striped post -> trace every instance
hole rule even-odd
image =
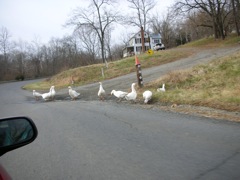
[[[141,65],[137,56],[135,54],[135,63],[137,75],[138,85],[139,87],[143,87],[143,80],[141,68]]]

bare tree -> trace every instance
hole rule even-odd
[[[236,29],[236,31],[239,37],[240,35],[240,1],[238,0],[231,0],[233,11],[233,16]]]
[[[125,47],[128,46],[129,42],[129,41],[135,33],[131,33],[126,31],[127,32],[122,32],[120,38],[122,43],[123,43]]]
[[[61,61],[60,57],[62,56],[60,56],[61,50],[60,39],[54,38],[52,38],[49,43],[50,43],[50,48],[49,46],[50,51],[49,54],[51,61],[51,74],[55,74],[59,72],[61,71],[59,70],[61,66],[60,65]]]
[[[80,65],[78,59],[78,54],[80,49],[77,46],[77,40],[75,36],[68,36],[63,39],[64,40],[63,43],[63,51],[66,51],[65,59],[66,58],[68,62],[67,63],[69,68],[74,68],[79,66]]]
[[[10,49],[10,38],[11,36],[7,28],[6,27],[2,27],[0,33],[0,51],[2,52],[4,56],[4,60],[7,61],[7,53]]]
[[[142,52],[145,52],[145,43],[144,32],[147,32],[149,35],[149,30],[147,30],[147,25],[149,22],[149,11],[154,8],[154,7],[156,4],[155,0],[126,0],[130,3],[129,7],[133,9],[133,10],[137,12],[136,15],[134,12],[132,16],[131,14],[127,20],[127,23],[132,25],[135,26],[137,26],[140,30],[141,28],[141,34]]]
[[[15,49],[13,53],[12,51],[12,53],[14,57],[15,65],[17,70],[17,74],[23,76],[24,78],[26,74],[26,70],[31,71],[32,69],[32,68],[28,66],[27,68],[27,57],[28,55],[27,50],[29,45],[28,43],[21,40],[20,40],[16,43],[15,44]]]
[[[106,53],[105,56],[107,58],[111,61],[113,61],[113,55],[111,49],[112,51],[111,46],[111,33],[112,29],[111,28],[107,28],[105,39],[106,44],[105,49],[106,49],[105,52]]]
[[[40,77],[41,72],[42,68],[42,59],[43,55],[41,51],[41,44],[40,39],[39,37],[35,37],[34,41],[32,41],[31,49],[32,51],[31,56],[31,60],[34,65],[35,75],[35,77]]]
[[[111,48],[112,56],[113,60],[118,60],[122,58],[123,56],[123,51],[124,45],[122,44],[116,44]]]
[[[152,18],[150,22],[151,23],[150,25],[154,33],[158,33],[161,34],[162,41],[164,44],[166,48],[175,46],[175,41],[174,24],[174,17],[173,19],[172,14],[169,10],[168,13],[166,15],[160,16],[160,15],[156,13]]]
[[[176,2],[175,6],[175,10],[182,13],[196,11],[196,10],[204,12],[210,17],[212,21],[212,25],[211,26],[213,30],[216,39],[220,37],[223,39],[225,38],[226,29],[228,17],[231,11],[229,11],[230,5],[230,1],[228,0],[180,0]]]
[[[2,54],[0,58],[0,62],[1,68],[0,66],[1,73],[0,75],[3,80],[5,78],[3,77],[6,73],[8,70],[8,62],[9,64],[8,60],[9,54],[11,48],[10,39],[11,36],[7,28],[6,27],[2,27],[0,30],[0,51]]]
[[[80,40],[81,47],[89,54],[91,58],[89,59],[90,61],[86,63],[89,64],[95,63],[96,58],[99,56],[99,49],[100,49],[98,37],[96,32],[94,31],[92,31],[91,27],[86,26],[76,30],[74,33],[74,37],[75,35],[77,39],[78,37]]]
[[[153,9],[156,4],[156,1],[154,0],[126,0],[130,3],[129,7],[138,13],[132,15],[131,14],[127,20],[128,23],[134,26],[136,26],[140,29],[142,26],[144,30],[146,30],[149,18],[150,18],[149,15],[150,10]]]
[[[213,35],[212,28],[212,20],[210,16],[204,12],[200,11],[196,11],[198,12],[193,12],[188,14],[187,18],[184,23],[185,28],[188,29],[188,30],[190,34],[191,40],[196,40],[201,38],[208,37]]]
[[[111,26],[112,23],[116,22],[118,18],[118,14],[110,9],[112,4],[113,0],[91,0],[91,4],[88,9],[85,9],[79,8],[74,11],[72,18],[68,21],[66,25],[71,25],[75,26],[75,30],[76,30],[83,27],[87,27],[96,32],[98,36],[101,47],[101,55],[103,63],[107,63],[105,56],[105,35],[107,28]]]

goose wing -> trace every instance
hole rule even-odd
[[[49,93],[45,93],[41,95],[44,100],[49,100],[51,97],[51,92],[47,92]]]

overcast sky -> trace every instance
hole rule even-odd
[[[78,7],[87,7],[89,1],[85,0],[0,0],[0,27],[6,27],[12,36],[12,40],[21,40],[30,42],[33,40],[40,39],[40,42],[47,43],[52,37],[61,38],[66,35],[70,35],[72,30],[69,28],[64,28],[63,26],[72,13],[72,11]],[[173,4],[174,0],[157,0],[158,4],[152,12],[156,12],[156,9],[160,15],[167,11],[167,7]],[[113,38],[117,38],[121,33],[123,31],[128,31],[123,27],[119,27],[114,31]],[[128,7],[126,1],[127,0],[119,0],[120,3],[119,6],[124,13]]]

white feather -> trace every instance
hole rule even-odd
[[[54,88],[55,88],[55,86],[51,86],[50,91],[51,97],[53,100],[56,94],[56,92]]]
[[[135,89],[135,85],[137,84],[133,83],[132,82],[131,88],[131,92],[129,93],[125,96],[126,100],[134,100],[132,101],[136,100],[137,96],[136,90]]]
[[[148,90],[147,90],[143,93],[144,103],[148,104],[147,103],[151,100],[152,96],[152,92]]]
[[[99,87],[98,95],[101,100],[103,99],[105,94],[105,90],[104,90],[101,82],[99,82],[100,86]]]
[[[53,99],[56,93],[54,89],[54,86],[51,86],[49,92],[45,93],[41,95],[44,100],[48,100]]]
[[[42,94],[42,98],[45,100],[49,100],[51,97],[51,92],[46,93]]]
[[[128,93],[123,91],[117,90],[119,91],[113,90],[111,91],[111,95],[113,95],[118,98],[124,98]]]
[[[158,92],[162,92],[160,91],[165,92],[166,91],[165,86],[165,84],[163,84],[162,87],[157,89]]]
[[[37,101],[39,98],[40,97],[43,95],[41,93],[37,92],[34,90],[33,91],[33,95]]]
[[[68,87],[69,91],[69,94],[72,99],[75,99],[81,94],[77,92],[71,88],[71,86]]]

